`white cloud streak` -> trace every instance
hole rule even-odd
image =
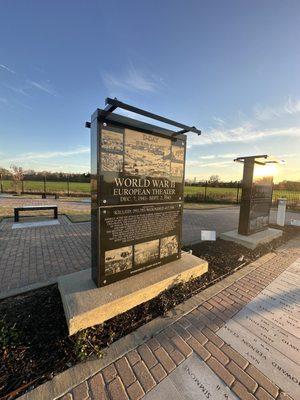
[[[188,147],[206,145],[210,145],[220,143],[246,142],[250,142],[266,138],[278,137],[285,138],[294,138],[292,137],[300,138],[300,127],[296,126],[287,128],[261,129],[256,127],[249,122],[237,127],[229,129],[222,128],[210,129],[205,132],[200,136],[190,136],[188,140]]]
[[[56,93],[53,88],[51,88],[49,84],[41,83],[35,81],[29,80],[27,80],[27,84],[28,83],[35,88],[49,94],[53,96],[56,96]]]
[[[72,150],[61,151],[47,152],[34,152],[21,154],[13,157],[13,158],[2,160],[4,162],[19,162],[30,161],[41,160],[57,158],[62,158],[81,154],[85,154],[90,152],[90,148],[88,147],[83,146]]]
[[[286,116],[291,116],[300,113],[300,100],[294,99],[290,96],[289,96],[285,103],[275,107],[267,106],[263,106],[263,107],[258,105],[254,107],[254,114],[256,119],[260,121],[267,121],[279,118]]]
[[[12,74],[16,74],[16,73],[15,71],[11,69],[7,66],[3,64],[0,64],[0,68],[6,71],[11,73]]]
[[[147,76],[143,71],[137,69],[132,65],[131,65],[124,74],[119,77],[117,77],[110,73],[102,73],[102,79],[105,85],[110,92],[121,89],[128,91],[147,92],[157,92],[160,85],[163,85],[162,80],[152,75],[151,77]]]

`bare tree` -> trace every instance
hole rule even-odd
[[[218,186],[219,180],[220,182],[220,177],[217,175],[211,175],[208,182],[210,184],[213,186]]]
[[[10,167],[12,175],[14,188],[15,192],[19,195],[21,194],[21,183],[23,179],[24,175],[24,171],[22,167],[19,167],[15,165],[11,165]]]

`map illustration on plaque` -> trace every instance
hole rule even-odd
[[[122,172],[123,168],[123,155],[114,153],[102,152],[101,153],[101,169],[102,171],[113,172]]]
[[[105,271],[106,275],[109,275],[124,271],[129,269],[132,268],[132,246],[125,246],[127,247],[123,247],[116,249],[110,250],[105,252]]]
[[[178,251],[178,241],[177,236],[173,235],[175,236],[169,236],[161,239],[160,250],[160,258],[164,258],[172,255],[177,253]]]
[[[182,178],[183,176],[184,167],[182,163],[172,162],[171,165],[171,176],[174,177],[178,177]]]
[[[157,240],[154,240],[134,245],[134,260],[135,266],[140,266],[144,264],[148,264],[155,261],[159,258],[159,239],[155,239]]]
[[[125,129],[125,159],[124,172],[127,174],[140,176],[163,177],[169,178],[170,174],[171,148],[171,140],[148,134],[141,132]]]
[[[113,151],[119,151],[119,152],[123,151],[123,135],[122,133],[105,130],[104,129],[102,130],[101,145],[102,149]]]

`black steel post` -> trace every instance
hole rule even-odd
[[[24,180],[22,180],[22,195],[24,192]]]
[[[70,184],[69,175],[67,178],[67,194],[69,198],[70,195]]]
[[[208,183],[206,180],[205,185],[205,191],[204,198],[204,202],[206,202],[207,194],[207,187]]]
[[[44,176],[44,191],[43,198],[46,198],[46,176]]]
[[[236,202],[238,205],[239,201],[239,194],[240,184],[238,181],[237,188],[237,193]]]

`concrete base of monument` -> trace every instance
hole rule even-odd
[[[268,243],[277,238],[281,237],[283,233],[280,229],[269,228],[267,229],[248,236],[239,234],[237,230],[235,230],[223,233],[220,235],[220,239],[231,241],[235,242],[247,248],[254,250],[257,246]]]
[[[153,269],[111,284],[105,287],[97,288],[91,277],[91,271],[90,269],[60,277],[58,281],[58,285],[63,303],[66,318],[70,335],[71,335],[85,328],[100,324],[109,319],[153,298],[166,289],[170,288],[179,282],[186,281],[204,274],[208,269],[208,263],[201,259],[188,253],[183,253],[181,259],[169,263]]]

